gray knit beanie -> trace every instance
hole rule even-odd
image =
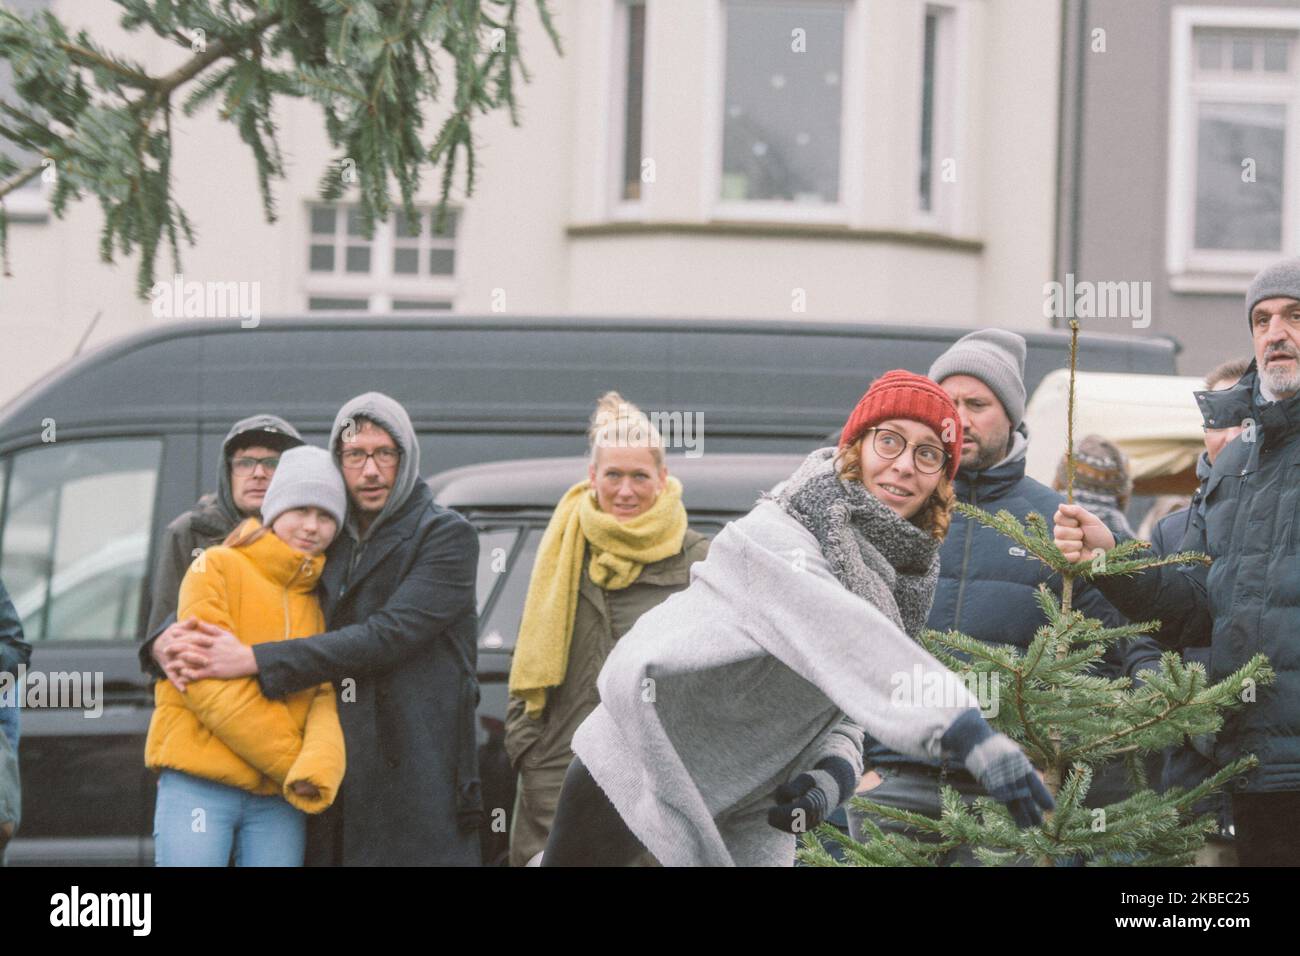
[[[1023,420],[1026,401],[1024,374],[1026,343],[1023,337],[1013,332],[996,329],[987,329],[968,334],[959,339],[931,365],[928,377],[941,385],[946,377],[960,374],[969,375],[981,381],[991,389],[1002,404],[1014,430]]]
[[[1285,297],[1300,300],[1300,258],[1293,258],[1274,263],[1260,271],[1251,282],[1246,295],[1247,317],[1249,325],[1254,307],[1261,301],[1276,297]]]
[[[329,452],[321,448],[304,445],[287,450],[282,455],[265,494],[261,510],[264,526],[269,527],[283,513],[294,508],[317,507],[331,514],[341,527],[346,516],[347,496],[342,476]]]

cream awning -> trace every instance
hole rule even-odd
[[[1075,441],[1094,433],[1118,445],[1128,456],[1134,480],[1175,474],[1191,467],[1204,447],[1201,415],[1192,392],[1205,389],[1201,379],[1190,377],[1120,373],[1079,372],[1076,376],[1076,407],[1074,431]],[[1033,395],[1025,413],[1030,437],[1025,469],[1030,476],[1050,486],[1066,447],[1066,418],[1069,378],[1068,369],[1049,372]]]

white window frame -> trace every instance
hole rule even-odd
[[[726,54],[726,0],[711,0],[705,7],[704,27],[714,42],[713,73],[707,77],[703,171],[707,216],[714,221],[774,222],[848,224],[857,216],[862,200],[862,176],[848,176],[849,171],[862,169],[864,163],[863,146],[865,135],[865,59],[863,55],[865,22],[864,0],[843,0],[845,11],[841,77],[840,178],[837,202],[817,205],[782,201],[741,201],[720,199],[722,168],[722,127],[725,108]]]
[[[50,213],[53,184],[44,180],[44,170],[37,176],[38,188],[22,187],[7,194],[3,199],[6,214],[11,222],[20,221],[34,222],[48,220]],[[45,0],[39,9],[47,12],[53,10],[54,0]],[[20,170],[13,175],[22,174]]]
[[[301,302],[303,313],[326,314],[334,310],[309,310],[310,299],[319,297],[365,299],[369,313],[391,313],[394,300],[428,300],[451,303],[451,312],[456,310],[457,276],[460,271],[459,240],[464,227],[465,211],[463,207],[449,207],[448,213],[456,215],[456,235],[452,237],[453,247],[457,253],[455,270],[451,276],[411,276],[393,272],[397,209],[392,210],[386,222],[375,221],[374,237],[369,243],[371,254],[371,269],[367,274],[344,272],[347,242],[347,211],[360,205],[351,199],[341,199],[331,203],[313,199],[304,204],[303,228],[299,231],[302,266]],[[335,252],[335,273],[312,272],[310,268],[310,250],[315,238],[324,236],[311,231],[312,208],[332,206],[337,210],[333,240]],[[428,218],[436,209],[436,205],[416,203],[416,210],[423,213],[420,248],[421,262],[433,247],[424,241],[429,225]]]
[[[1300,88],[1289,89],[1280,84],[1235,84],[1233,93],[1215,94],[1216,98],[1231,100],[1234,95],[1247,103],[1266,98],[1285,103],[1287,137],[1284,170],[1285,206],[1282,213],[1282,250],[1258,252],[1240,251],[1203,252],[1193,249],[1194,233],[1196,170],[1195,151],[1196,124],[1193,69],[1195,60],[1194,32],[1197,28],[1262,29],[1300,32],[1300,11],[1262,8],[1177,7],[1172,10],[1166,265],[1171,288],[1177,292],[1231,293],[1244,292],[1255,272],[1279,258],[1300,254]],[[1300,41],[1293,48],[1293,56],[1300,56]]]
[[[640,199],[630,200],[623,197],[623,167],[626,126],[625,106],[627,82],[627,52],[630,23],[628,0],[608,0],[611,27],[608,33],[614,40],[610,45],[611,54],[607,67],[609,79],[606,88],[612,93],[606,108],[610,133],[607,137],[606,172],[600,179],[607,186],[606,206],[610,219],[635,220],[645,217],[652,184],[642,183]],[[649,139],[651,125],[648,121],[651,107],[651,42],[653,17],[658,6],[653,0],[642,0],[645,11],[641,116],[642,124],[641,136],[642,160],[653,156]]]
[[[921,231],[956,233],[962,202],[962,191],[965,178],[959,175],[953,183],[943,183],[940,177],[943,160],[950,158],[957,159],[959,169],[964,166],[964,126],[959,119],[967,114],[969,84],[957,81],[967,75],[968,61],[969,10],[964,0],[919,3],[918,13],[919,63],[915,133],[913,140],[913,190],[919,190],[921,166],[920,137],[923,118],[921,87],[924,81],[924,36],[926,16],[932,12],[939,14],[939,25],[936,47],[934,138],[932,143],[931,206],[929,211],[921,209],[919,191],[913,195],[913,227]]]

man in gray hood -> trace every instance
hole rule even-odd
[[[476,580],[478,541],[474,527],[458,514],[435,504],[427,484],[419,479],[419,441],[405,409],[390,397],[372,391],[345,403],[335,420],[329,446],[340,466],[350,499],[345,529],[328,549],[319,592],[328,632],[308,638],[248,646],[229,633],[210,627],[185,639],[157,643],[155,652],[179,687],[192,680],[256,676],[265,696],[273,699],[329,680],[339,692],[339,715],[346,742],[348,771],[333,807],[309,821],[308,862],[314,864],[374,865],[478,865],[482,805],[477,765],[476,710],[478,702]]]
[[[263,498],[281,452],[304,443],[298,431],[281,417],[261,413],[236,422],[223,440],[219,461],[217,492],[203,495],[193,508],[173,520],[165,531],[152,581],[150,610],[146,634],[152,636],[175,614],[181,580],[198,552],[220,543],[243,518],[259,515]],[[147,670],[155,673],[145,651],[141,659]]]

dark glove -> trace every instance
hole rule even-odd
[[[776,789],[774,796],[777,805],[768,811],[768,821],[771,826],[788,833],[809,832],[823,822],[852,792],[857,776],[852,765],[843,757],[827,757],[820,761],[812,771],[802,773]]]
[[[1006,805],[1017,825],[1023,828],[1041,823],[1043,810],[1053,810],[1055,805],[1051,795],[1018,745],[1005,735],[994,731],[974,707],[960,714],[941,738],[941,746],[955,755],[993,798]]]

